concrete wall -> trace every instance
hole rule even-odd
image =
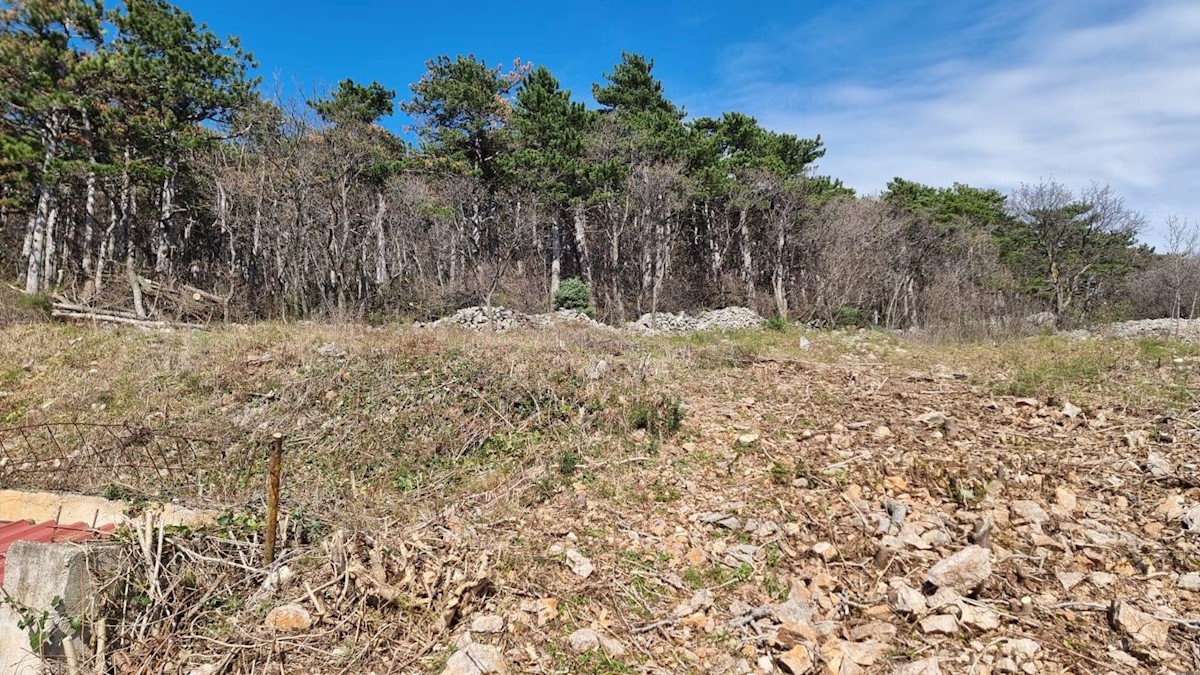
[[[7,489],[0,491],[0,521],[33,520],[40,522],[55,519],[61,524],[82,522],[88,525],[119,524],[125,522],[125,514],[129,512],[131,506],[125,502],[98,497],[66,493],[34,492]],[[189,509],[173,504],[155,504],[144,508],[158,514],[160,519],[167,524],[192,527],[210,525],[215,522],[215,513]]]
[[[73,617],[87,617],[93,592],[89,563],[96,560],[95,545],[14,542],[9,549],[4,570],[4,590],[18,603],[39,615],[48,610],[62,623]],[[61,524],[82,522],[89,526],[126,523],[130,505],[120,501],[76,494],[0,490],[0,521],[32,520],[38,522],[56,519]],[[20,614],[6,603],[0,606],[0,675],[31,675],[43,672],[41,658],[30,651],[29,630],[19,627]],[[171,503],[140,508],[146,513],[152,513],[165,524],[196,527],[215,523],[215,513],[187,509]],[[59,660],[64,657],[63,631],[58,630],[46,650],[47,656]],[[73,642],[82,664],[89,660],[84,641],[77,639]],[[51,606],[55,596],[62,600],[56,608]]]
[[[83,617],[89,614],[94,591],[89,570],[89,550],[79,544],[52,544],[28,542],[14,542],[9,549],[5,566],[5,591],[15,602],[40,616],[43,611],[49,611],[52,618],[47,627],[55,623],[64,626],[70,617]],[[20,613],[6,603],[0,610],[0,675],[34,675],[42,672],[42,657],[31,652],[29,629],[19,627]],[[46,658],[62,661],[66,654],[63,630],[53,628],[50,641],[45,648]],[[76,636],[71,642],[82,665],[89,661],[85,641]],[[56,607],[52,604],[56,597],[60,600]]]

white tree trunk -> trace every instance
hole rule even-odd
[[[54,197],[51,193],[51,188],[47,182],[47,177],[56,155],[58,122],[57,114],[53,114],[42,131],[42,141],[45,148],[37,192],[38,199],[34,216],[27,235],[27,245],[25,293],[41,293],[48,281],[43,275],[44,269],[45,242],[47,235],[47,224]]]
[[[591,292],[593,279],[586,232],[586,213],[582,205],[577,204],[572,208],[573,213],[574,235],[580,263],[581,273]]]
[[[261,228],[263,200],[265,191],[266,165],[266,161],[262,160],[260,164],[260,171],[253,227],[252,250],[253,255],[257,255],[260,249]]]
[[[788,314],[788,305],[786,293],[786,273],[784,256],[786,248],[786,223],[779,223],[776,236],[776,257],[772,282],[777,316],[786,319]]]
[[[751,241],[748,230],[748,213],[746,209],[742,209],[739,213],[739,223],[738,227],[740,238],[742,265],[742,274],[745,287],[745,295],[747,306],[755,308],[755,285],[753,259],[751,245]]]
[[[59,209],[58,200],[52,197],[49,207],[49,211],[46,218],[43,269],[41,277],[43,289],[54,283],[57,271],[57,245],[58,239],[56,233]]]
[[[168,163],[168,174],[163,181],[160,198],[160,212],[158,221],[155,263],[155,272],[162,274],[168,273],[170,266],[170,245],[169,230],[174,204],[174,197],[175,189],[171,163]]]
[[[558,292],[560,286],[561,280],[562,246],[561,227],[559,218],[556,215],[551,224],[551,244],[550,285],[549,289],[551,310],[554,306],[554,299]]]
[[[143,297],[140,285],[140,280],[134,268],[132,250],[131,248],[129,253],[126,257],[126,272],[131,288],[134,304],[135,312],[139,318],[146,318],[147,315],[144,306]]]
[[[29,255],[27,259],[25,288],[25,292],[31,294],[40,293],[43,289],[43,269],[45,248],[46,228],[51,199],[48,186],[43,185],[39,190],[39,197],[36,208],[30,239]]]
[[[374,223],[376,238],[375,282],[377,287],[381,288],[388,282],[387,255],[387,239],[385,227],[385,220],[387,205],[384,193],[380,191],[377,196],[377,206]]]
[[[82,248],[83,257],[82,266],[85,275],[91,276],[93,265],[93,257],[92,253],[95,235],[96,219],[96,177],[94,171],[89,170],[86,180],[84,237]]]

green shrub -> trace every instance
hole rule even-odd
[[[834,308],[832,315],[833,323],[835,327],[848,327],[850,326],[862,328],[868,327],[869,323],[859,308],[844,306]]]
[[[568,278],[560,283],[554,297],[554,305],[556,309],[564,309],[584,312],[590,316],[593,312],[589,304],[589,290],[587,284],[577,278]]]
[[[775,315],[768,318],[765,322],[765,327],[769,330],[780,332],[785,332],[789,325],[788,319],[780,315]]]

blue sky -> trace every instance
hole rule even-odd
[[[669,96],[694,115],[714,115],[733,109],[754,115],[770,128],[806,136],[821,134],[829,151],[819,168],[865,193],[879,192],[893,175],[942,186],[957,181],[1009,190],[1024,181],[1052,178],[1077,188],[1094,180],[1113,185],[1152,220],[1144,240],[1160,245],[1162,224],[1168,214],[1200,220],[1200,3],[1195,0],[1011,0],[1004,2],[905,0],[686,2],[490,2],[418,3],[357,0],[178,0],[180,5],[221,34],[237,34],[259,60],[266,87],[277,81],[286,92],[322,90],[346,77],[381,82],[405,97],[430,56],[471,52],[493,63],[510,63],[514,57],[549,67],[578,97],[590,103],[590,86],[628,50],[651,55]],[[388,125],[399,131],[406,121],[396,117]]]

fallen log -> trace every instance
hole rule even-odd
[[[106,316],[111,316],[143,321],[148,320],[137,316],[132,312],[118,309],[90,307],[83,305],[71,302],[60,296],[56,296],[56,301],[52,303],[52,310],[58,310],[68,312],[73,312],[83,314],[98,314]]]
[[[84,312],[53,309],[51,313],[52,318],[123,324],[135,326],[140,328],[157,330],[178,328],[183,329],[205,329],[204,325],[142,319],[136,319],[117,315],[92,312]]]

